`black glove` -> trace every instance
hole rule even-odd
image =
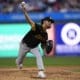
[[[51,51],[53,47],[53,41],[52,40],[48,40],[46,43],[46,51],[48,55]]]

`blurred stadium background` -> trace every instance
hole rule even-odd
[[[55,44],[53,46],[53,50],[51,54],[53,56],[80,56],[80,4],[80,0],[48,0],[23,0],[28,3],[27,7],[28,7],[27,9],[30,16],[34,21],[39,23],[41,19],[47,16],[51,16],[55,21],[55,25],[53,25],[53,33],[51,33],[50,37],[53,37],[53,42],[55,42]],[[25,34],[27,32],[30,30],[30,26],[25,20],[25,19],[24,15],[19,7],[18,3],[17,5],[18,0],[0,0],[0,58],[3,57],[16,57],[18,53],[18,50],[19,44],[22,38]],[[28,54],[28,56],[33,56],[32,54]],[[43,56],[43,53],[42,54]]]
[[[41,48],[39,44],[39,46],[41,53],[41,54],[43,57],[44,63],[46,67],[46,72],[48,75],[48,79],[46,80],[80,80],[80,0],[23,0],[28,3],[27,8],[28,12],[31,19],[38,23],[40,23],[40,20],[45,17],[47,16],[51,16],[51,18],[55,20],[55,23],[49,31],[48,29],[48,35],[49,35],[48,39],[52,39],[53,41],[53,48],[50,54],[46,56],[52,56],[50,57],[45,57]],[[17,4],[19,0],[0,0],[0,80],[24,80],[22,79],[26,80],[28,77],[28,80],[39,80],[34,78],[31,78],[32,73],[34,75],[36,75],[37,70],[34,69],[34,68],[36,64],[34,55],[30,53],[29,53],[25,56],[29,56],[24,60],[24,67],[28,68],[21,71],[18,71],[16,67],[15,60],[18,54],[19,44],[24,35],[31,29],[30,25],[26,22],[25,17],[19,6],[19,4]],[[29,70],[29,67],[32,67],[32,69],[30,68]],[[7,70],[8,68],[9,70],[9,71]]]

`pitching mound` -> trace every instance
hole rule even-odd
[[[37,78],[37,72],[38,72],[36,68],[24,68],[21,70],[19,70],[15,68],[9,68],[11,69],[7,68],[4,68],[0,69],[0,80],[80,80],[80,66],[76,67],[47,67],[45,72],[47,76],[46,79],[41,79]]]

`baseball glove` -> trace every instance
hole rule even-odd
[[[51,51],[53,47],[53,41],[52,40],[48,40],[46,43],[46,52],[48,55]]]

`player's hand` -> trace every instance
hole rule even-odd
[[[19,8],[24,8],[24,10],[27,6],[27,4],[23,1],[22,1],[19,6],[21,7]]]
[[[23,7],[27,4],[24,2],[25,1],[21,2],[21,6]]]

